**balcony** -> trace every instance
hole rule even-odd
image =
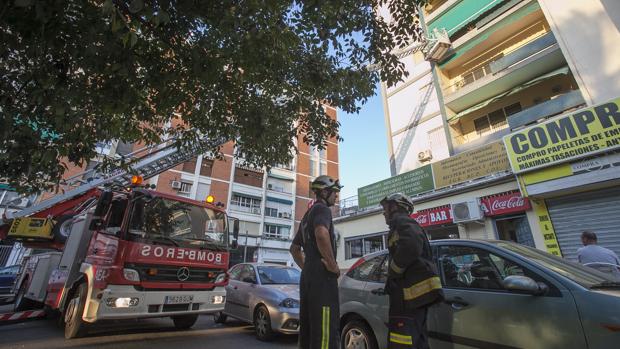
[[[234,211],[259,215],[261,214],[261,209],[260,205],[248,205],[238,201],[232,200],[231,200],[229,208]]]
[[[552,33],[548,32],[505,54],[499,54],[481,65],[476,69],[463,75],[453,84],[443,89],[445,103],[453,112],[459,112],[480,102],[495,96],[536,77],[566,64],[564,57]]]
[[[455,143],[454,142],[453,147],[455,154],[456,154],[471,150],[494,141],[498,140],[507,135],[510,134],[511,131],[507,123],[503,125],[481,134],[474,132],[467,134],[454,137]]]
[[[568,110],[576,108],[586,104],[579,90],[575,90],[570,92],[553,97],[549,100],[526,109],[508,117],[508,123],[511,130],[530,124],[538,120],[562,113]]]

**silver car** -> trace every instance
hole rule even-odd
[[[215,315],[215,322],[220,323],[225,322],[228,316],[253,324],[257,338],[264,341],[272,340],[276,332],[288,334],[297,334],[299,329],[299,289],[300,271],[294,268],[275,264],[257,263],[244,263],[233,266],[229,271],[230,281],[226,288],[227,294],[224,312]]]
[[[611,276],[526,246],[504,241],[439,240],[431,242],[445,292],[445,302],[430,308],[428,319],[430,344],[433,349],[451,348],[620,348],[620,283],[613,280]],[[387,272],[387,250],[362,257],[340,280],[340,293],[342,337],[342,348],[387,348],[388,296],[384,295],[383,288]]]

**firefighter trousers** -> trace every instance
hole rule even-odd
[[[389,321],[389,326],[388,349],[429,349],[427,327],[427,308],[419,308],[407,314],[403,314],[399,311],[393,311],[390,308]]]
[[[339,302],[337,282],[337,275],[326,271],[322,263],[313,267],[312,265],[306,265],[301,275],[300,286],[300,329],[298,346],[302,349],[339,349]]]

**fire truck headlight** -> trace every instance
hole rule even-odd
[[[213,296],[212,299],[212,304],[220,304],[224,303],[225,299],[225,297],[223,296],[219,296]]]
[[[115,298],[111,297],[106,299],[106,305],[110,307],[117,308],[126,308],[134,306],[136,306],[140,303],[138,298],[131,298],[127,297],[119,298]]]
[[[140,281],[140,277],[138,272],[136,270],[132,269],[124,268],[123,270],[123,274],[124,278],[130,281],[138,282]]]

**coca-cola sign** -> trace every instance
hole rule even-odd
[[[444,224],[452,223],[453,221],[449,204],[448,206],[437,207],[431,209],[421,210],[411,215],[422,227]]]
[[[517,191],[513,191],[489,196],[481,198],[481,203],[486,216],[494,216],[522,212],[528,210],[531,206],[529,200],[521,196],[521,194]]]

